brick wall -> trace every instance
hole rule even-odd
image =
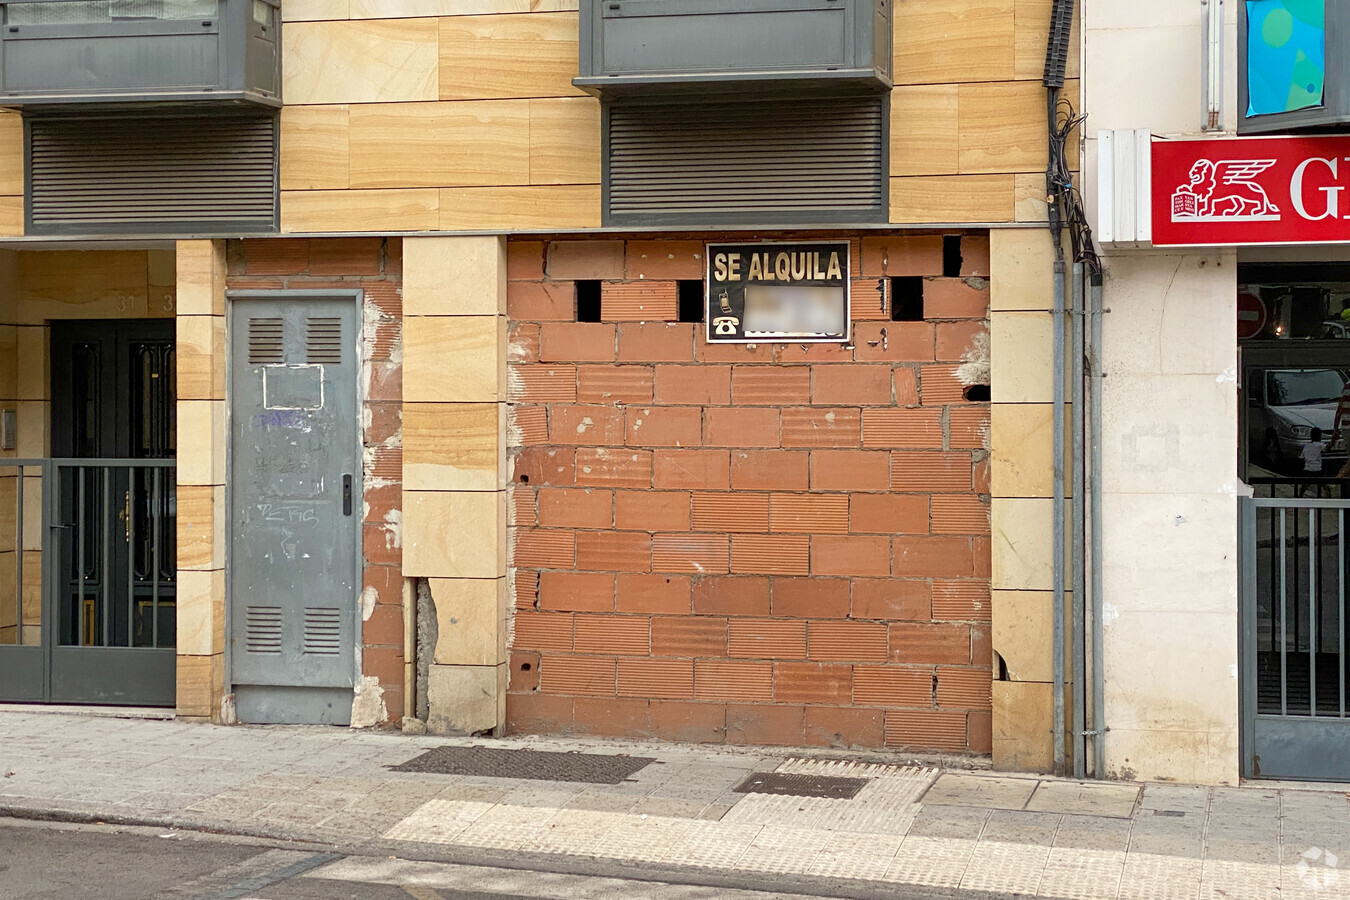
[[[988,404],[966,402],[955,371],[986,345],[988,241],[979,235],[963,238],[960,277],[945,277],[941,236],[854,238],[854,345],[707,345],[698,324],[677,322],[677,280],[703,277],[701,241],[515,242],[509,251],[511,542],[514,612],[507,728],[737,743],[904,748],[984,753],[990,750]],[[892,322],[879,289],[886,276],[924,276],[925,321]],[[575,322],[575,282],[602,281],[602,322]]]
[[[400,513],[402,506],[402,349],[402,247],[399,239],[336,238],[330,239],[261,239],[228,242],[228,289],[362,289],[364,294],[362,350],[364,403],[363,480],[365,515],[363,522],[362,675],[379,680],[378,700],[360,704],[354,718],[363,714],[376,720],[354,724],[392,724],[400,721],[404,710],[404,634],[402,600]]]

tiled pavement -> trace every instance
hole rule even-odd
[[[990,894],[1113,900],[1318,900],[1350,897],[1350,795],[1343,790],[1308,790],[1259,784],[1240,788],[1079,783],[915,764],[797,756],[777,750],[567,739],[454,739],[304,727],[224,727],[32,711],[0,709],[0,813],[62,814],[311,839],[388,855],[458,851],[468,860],[586,860],[696,872],[829,880],[833,884],[907,885]],[[459,745],[649,756],[657,760],[618,785],[435,775],[390,771],[430,747]],[[732,789],[753,771],[867,778],[856,797],[846,800],[736,793]]]

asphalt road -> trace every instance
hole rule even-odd
[[[324,848],[141,827],[59,824],[0,819],[0,898],[7,900],[368,900],[618,900],[625,897],[652,900],[783,900],[800,895],[568,874],[516,870],[337,853]]]

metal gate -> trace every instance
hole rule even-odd
[[[1346,629],[1347,551],[1346,526],[1350,500],[1248,498],[1241,501],[1240,522],[1242,573],[1240,610],[1243,720],[1243,774],[1247,777],[1335,781],[1350,780],[1350,685],[1347,681]]]
[[[229,598],[231,679],[238,717],[244,722],[347,724],[350,720],[356,669],[355,648],[360,580],[361,465],[358,392],[359,292],[287,292],[230,293],[231,383]]]

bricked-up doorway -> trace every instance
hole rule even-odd
[[[987,403],[965,398],[970,365],[987,359],[988,243],[985,235],[963,235],[959,253],[940,235],[863,237],[831,234],[809,238],[852,240],[852,344],[708,345],[701,324],[681,314],[681,286],[704,278],[704,240],[517,241],[509,244],[511,557],[515,610],[507,728],[688,740],[989,753],[991,740],[990,555]],[[902,316],[892,310],[891,292],[901,278],[908,302]],[[578,302],[598,288],[598,310]]]

